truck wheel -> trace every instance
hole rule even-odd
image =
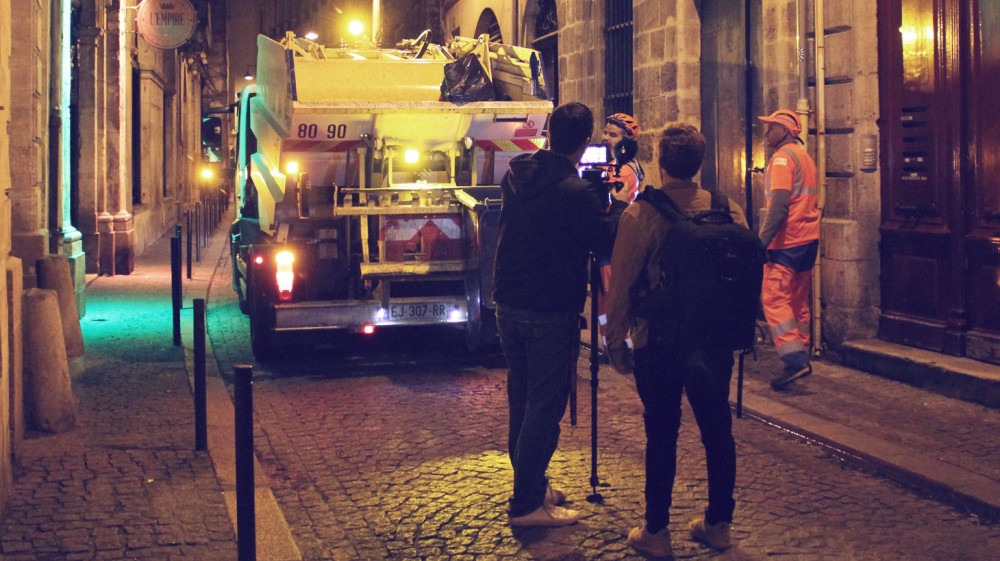
[[[480,288],[481,284],[477,275],[472,275],[466,278],[466,290],[468,315],[466,327],[466,341],[469,352],[478,352],[487,346],[495,346],[497,339],[497,330],[495,312],[481,305],[481,293]]]
[[[248,302],[250,325],[251,347],[255,358],[261,361],[267,361],[276,357],[278,349],[274,327],[274,313],[267,290],[256,286],[251,276],[247,281]]]
[[[233,287],[238,299],[239,310],[245,315],[249,315],[249,307],[247,295],[248,289],[248,284],[243,276],[239,272],[237,256],[238,248],[234,246],[231,251],[231,263],[233,278]]]
[[[478,352],[492,350],[498,344],[495,312],[485,307],[480,307],[478,319],[475,323],[469,321],[467,332],[467,345],[470,352]]]
[[[249,305],[245,296],[241,289],[237,288],[238,302],[240,312],[245,315],[249,315]]]

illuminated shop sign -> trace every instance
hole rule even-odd
[[[161,49],[174,49],[186,43],[193,33],[197,22],[196,12],[189,0],[146,0],[138,7],[136,23],[138,32],[151,46]]]

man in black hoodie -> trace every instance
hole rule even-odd
[[[502,182],[502,206],[495,269],[494,291],[501,344],[508,363],[509,451],[514,473],[513,496],[510,501],[509,522],[512,526],[563,526],[573,524],[583,516],[581,512],[557,506],[566,500],[565,494],[548,485],[546,470],[559,441],[560,423],[567,407],[570,385],[569,374],[579,356],[579,319],[586,299],[589,253],[608,256],[614,240],[616,218],[626,205],[616,201],[610,213],[608,197],[578,175],[577,165],[590,140],[594,126],[592,112],[581,103],[568,103],[555,108],[549,122],[550,149],[514,157]]]

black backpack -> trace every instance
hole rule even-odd
[[[636,300],[633,312],[650,323],[651,334],[674,348],[696,350],[709,349],[752,350],[755,339],[764,265],[766,256],[764,247],[756,234],[732,220],[728,198],[719,193],[712,192],[712,209],[692,216],[686,215],[664,191],[648,186],[635,200],[652,204],[671,224],[662,240],[659,263],[661,272],[658,284],[648,288]]]

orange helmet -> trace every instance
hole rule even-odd
[[[801,132],[801,126],[798,116],[792,111],[785,109],[780,109],[767,116],[761,116],[757,118],[762,122],[779,124],[789,131],[792,136],[798,136]]]
[[[634,138],[639,134],[639,125],[633,117],[624,113],[616,113],[606,118],[606,123],[613,124],[623,129],[629,137]]]

